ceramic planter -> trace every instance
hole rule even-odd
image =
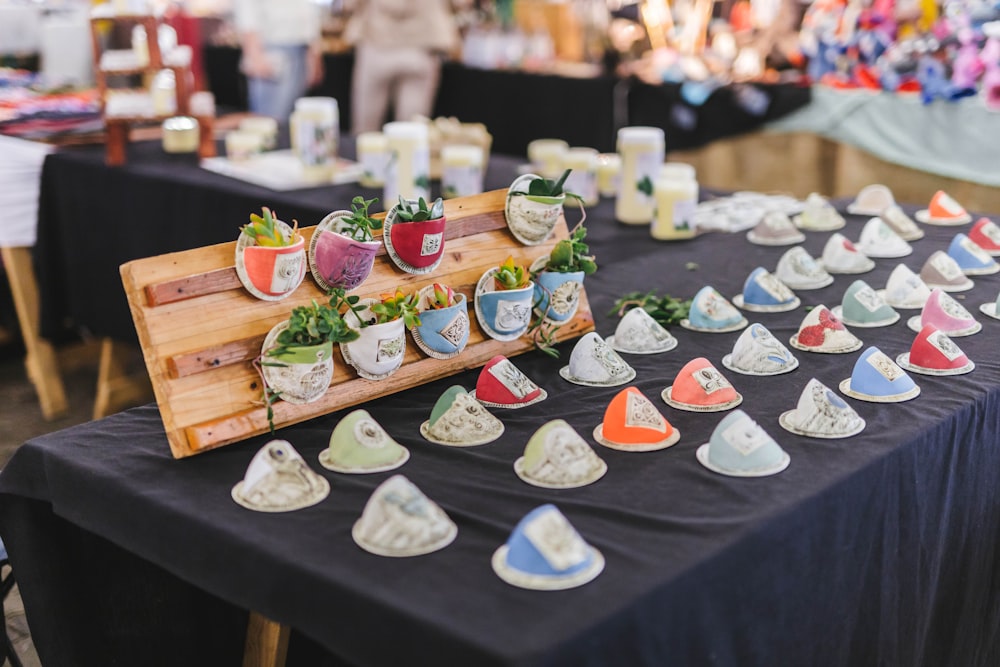
[[[493,277],[497,269],[489,269],[480,279],[477,285],[475,296],[475,310],[478,322],[486,334],[495,340],[504,341],[515,340],[526,332],[530,323],[534,290],[534,284],[530,283],[526,287],[514,290],[496,290]]]
[[[309,268],[317,284],[325,291],[340,287],[349,292],[361,285],[371,272],[376,254],[381,245],[380,240],[359,241],[340,233],[341,219],[352,216],[350,211],[336,211],[327,215],[319,224],[313,234],[309,248]]]
[[[388,377],[401,366],[405,352],[405,327],[402,319],[380,324],[370,324],[361,328],[357,315],[349,309],[344,316],[349,326],[359,332],[359,338],[353,341],[340,344],[341,351],[346,361],[358,372],[359,376],[371,380],[380,380]],[[361,299],[358,304],[361,318],[367,321],[373,316],[368,306],[378,301],[374,299]]]
[[[569,272],[541,271],[535,278],[534,300],[536,312],[544,318],[553,322],[564,322],[572,318],[577,312],[585,275],[583,271]]]
[[[398,219],[397,205],[388,212],[384,221],[383,238],[387,252],[394,264],[403,271],[413,274],[426,274],[436,269],[443,256],[445,241],[444,235],[446,223],[446,217],[417,222],[403,222]]]
[[[298,235],[296,242],[287,246],[277,247],[257,246],[253,238],[242,232],[236,244],[235,257],[236,270],[241,282],[250,293],[263,300],[276,301],[287,297],[302,283],[306,269],[306,260],[304,239]],[[276,221],[286,239],[291,237],[293,229],[283,222]]]
[[[274,392],[279,393],[281,399],[294,404],[303,404],[318,400],[327,390],[333,377],[334,367],[332,352],[332,343],[328,342],[318,345],[289,347],[287,352],[280,355],[274,355],[267,352],[277,345],[277,336],[289,326],[287,321],[280,323],[271,329],[265,339],[262,349],[262,372],[268,387]]]
[[[526,245],[537,245],[546,241],[551,234],[563,211],[564,194],[557,197],[537,196],[514,193],[527,192],[531,181],[539,177],[533,174],[526,174],[517,178],[508,189],[505,205],[505,216],[508,227],[517,240]]]
[[[433,291],[433,284],[422,289],[420,293],[421,324],[411,329],[414,341],[430,357],[440,359],[449,359],[458,355],[465,347],[469,339],[470,326],[467,308],[467,300],[464,294],[455,292],[456,303],[446,308],[434,309],[427,309],[428,293]]]

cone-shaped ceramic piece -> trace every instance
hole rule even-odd
[[[779,260],[774,274],[791,289],[802,290],[810,290],[823,288],[831,284],[835,280],[802,246],[796,246],[785,252]]]
[[[880,403],[892,403],[910,400],[918,396],[921,390],[903,369],[877,347],[873,346],[865,350],[855,363],[851,376],[840,383],[840,391],[846,395],[859,400]]]
[[[855,215],[877,216],[890,206],[895,204],[894,196],[887,186],[880,184],[872,184],[862,188],[853,202],[847,206],[848,213]]]
[[[709,442],[700,446],[696,452],[698,461],[708,469],[721,474],[739,477],[756,477],[772,475],[780,472],[787,468],[790,462],[790,457],[771,436],[742,410],[737,409],[720,421],[714,430]]]
[[[911,246],[880,218],[874,217],[869,220],[863,228],[857,245],[858,249],[870,258],[898,258],[910,255],[913,251]]]
[[[925,232],[897,205],[891,205],[884,210],[880,215],[881,219],[902,238],[906,241],[910,242],[921,239],[925,236]]]
[[[391,557],[405,557],[422,555],[440,550],[450,544],[457,536],[457,526],[440,507],[426,496],[404,476],[397,474],[384,481],[372,494],[352,531],[353,540],[363,549],[377,555]]]
[[[736,372],[748,375],[768,376],[790,372],[798,367],[799,362],[786,347],[761,324],[755,322],[742,332],[735,344],[732,352],[723,357],[722,362],[725,367]]]
[[[253,457],[242,480],[233,487],[231,494],[233,500],[242,506],[255,511],[273,513],[297,510],[317,504],[329,495],[330,487],[327,480],[310,469],[302,457],[289,442],[282,440],[273,440],[264,445]]]
[[[603,555],[595,548],[587,544],[562,513],[552,503],[535,508],[519,522],[504,545],[498,548],[492,558],[492,567],[498,576],[511,585],[532,590],[562,590],[580,586],[592,580],[602,572],[605,563]]]
[[[988,218],[982,216],[973,226],[969,233],[969,238],[973,241],[986,252],[994,257],[1000,256],[1000,227]]]
[[[880,295],[864,281],[859,279],[850,285],[844,294],[841,305],[833,309],[833,313],[847,325],[852,327],[871,328],[888,326],[899,320],[900,316],[892,307],[888,305]]]
[[[821,260],[823,266],[830,274],[856,274],[865,273],[874,269],[875,263],[861,252],[856,246],[840,233],[834,233],[828,240],[824,247]]]
[[[796,216],[793,221],[798,228],[808,231],[833,231],[843,228],[846,224],[844,219],[824,197],[816,193],[811,193],[807,198],[802,213]]]
[[[781,246],[792,245],[805,241],[805,236],[794,224],[786,213],[779,211],[768,211],[754,228],[747,232],[747,239],[752,243],[765,246]]]
[[[620,320],[613,335],[606,338],[605,342],[613,349],[621,353],[636,354],[656,354],[673,350],[677,345],[677,339],[641,307],[629,309]]]
[[[604,446],[624,451],[639,452],[663,449],[671,446],[679,440],[680,434],[648,399],[635,387],[630,386],[623,389],[612,399],[605,411],[603,422],[596,427],[593,434],[596,441]]]
[[[504,433],[504,425],[461,386],[455,385],[446,390],[439,398],[433,407],[430,418],[421,425],[420,432],[429,441],[443,445],[460,447],[481,445],[494,441]]]
[[[409,458],[409,451],[393,439],[371,415],[364,408],[353,411],[340,420],[331,435],[328,447],[319,453],[319,462],[323,467],[336,472],[355,474],[385,472],[402,466]]]
[[[514,462],[514,470],[522,480],[535,486],[557,489],[574,488],[588,485],[600,479],[607,472],[607,465],[581,436],[565,420],[557,419],[546,423],[533,434],[526,445],[523,455]]]
[[[849,353],[861,348],[863,342],[847,329],[841,320],[824,305],[818,305],[807,314],[800,325],[798,332],[791,337],[790,343],[793,347],[805,351],[834,354]]]
[[[906,370],[925,375],[943,376],[964,374],[973,371],[976,366],[955,343],[945,334],[929,324],[921,330],[913,341],[909,352],[902,353],[897,358],[897,363]]]
[[[932,292],[919,276],[902,263],[894,268],[889,277],[885,288],[879,291],[880,295],[887,304],[898,309],[919,309],[923,307]]]
[[[688,318],[681,320],[681,326],[688,329],[701,332],[722,333],[736,331],[745,327],[748,323],[746,319],[730,302],[711,286],[705,286],[699,290],[693,298]]]
[[[947,253],[958,265],[964,274],[968,276],[977,275],[988,275],[1000,272],[1000,266],[993,257],[964,234],[958,233],[953,239],[949,246]]]
[[[955,260],[945,252],[940,250],[935,252],[927,259],[920,272],[920,277],[930,289],[939,288],[947,292],[960,292],[970,290],[974,285],[973,281],[965,275],[961,268]]]
[[[911,317],[907,324],[911,330],[918,332],[928,325],[933,326],[950,337],[959,337],[971,335],[979,332],[982,326],[964,307],[948,294],[937,288],[932,291],[919,316]]]
[[[933,196],[928,207],[917,212],[915,216],[919,222],[932,225],[949,226],[966,224],[971,221],[971,216],[960,204],[944,191],[939,190]]]
[[[753,312],[785,312],[797,308],[801,303],[798,297],[781,281],[762,267],[757,267],[749,275],[745,281],[742,293],[734,297],[733,302],[736,307]]]
[[[830,439],[849,437],[861,432],[865,427],[866,423],[848,403],[816,379],[812,377],[803,390],[795,409],[783,413],[779,418],[780,425],[790,432],[807,437]]]
[[[479,402],[488,407],[501,408],[520,408],[535,404],[547,398],[547,392],[537,385],[515,366],[513,362],[503,355],[496,355],[484,366],[479,375],[476,388],[472,394]]]
[[[677,374],[672,385],[664,389],[661,396],[668,405],[677,409],[698,412],[712,412],[728,410],[740,404],[743,398],[726,378],[712,364],[707,358],[699,357],[688,362]]]
[[[984,314],[994,319],[1000,319],[1000,293],[996,300],[997,301],[981,304],[980,311]]]
[[[635,370],[626,362],[595,332],[589,332],[579,339],[573,348],[568,365],[560,369],[560,376],[572,383],[589,386],[618,386],[631,381],[636,375]]]

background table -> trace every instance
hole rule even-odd
[[[153,405],[27,442],[0,475],[0,528],[11,554],[40,656],[45,665],[116,664],[235,664],[241,653],[247,608],[294,627],[291,664],[332,664],[299,657],[319,647],[357,664],[388,665],[418,658],[442,664],[589,665],[995,665],[1000,659],[1000,451],[1000,366],[995,351],[1000,322],[980,316],[985,331],[957,341],[979,367],[961,378],[914,376],[924,393],[903,405],[850,402],[869,423],[862,435],[846,440],[820,441],[787,434],[776,424],[812,376],[835,388],[861,354],[821,355],[797,352],[802,366],[791,374],[760,379],[723,371],[745,398],[743,407],[791,454],[791,466],[778,476],[760,479],[725,478],[700,467],[693,454],[723,416],[661,409],[683,436],[673,449],[634,455],[596,447],[610,467],[606,477],[590,487],[558,492],[520,483],[511,467],[533,431],[550,418],[563,417],[587,438],[617,389],[572,386],[557,376],[572,347],[564,344],[562,361],[531,352],[514,362],[549,392],[549,400],[520,411],[496,411],[507,426],[503,438],[483,447],[455,449],[428,444],[416,432],[441,392],[453,382],[472,388],[477,370],[370,403],[366,407],[413,455],[401,471],[444,508],[460,527],[456,542],[439,553],[402,560],[375,557],[354,546],[349,532],[375,486],[389,475],[343,476],[316,469],[331,480],[331,497],[315,507],[285,515],[254,514],[231,502],[230,492],[265,437],[181,461],[172,460]],[[617,294],[653,288],[686,297],[707,283],[731,297],[756,265],[772,268],[784,249],[750,246],[741,235],[712,234],[679,244],[651,243],[645,228],[617,226],[606,201],[589,214],[588,227],[601,269],[586,281],[599,333],[612,334],[616,319],[607,315]],[[584,588],[553,594],[511,588],[492,573],[489,558],[525,512],[552,501],[607,559],[606,572]],[[663,355],[627,358],[639,372],[634,384],[655,401],[686,361],[703,355],[718,365],[739,334],[703,335],[677,328],[678,349]],[[213,221],[220,237],[232,239],[228,211],[257,207],[251,193],[235,187],[229,193],[182,181],[195,208],[157,236],[201,233]],[[800,293],[805,306],[791,313],[750,316],[787,341],[810,305],[835,305],[854,277],[841,275],[830,288]],[[313,464],[342,414],[334,414],[279,431]],[[900,324],[855,333],[892,356],[908,349],[914,334]],[[903,262],[915,270],[957,230],[926,227],[928,235]],[[271,203],[311,223],[311,197],[338,199],[334,191],[297,193]],[[970,310],[997,297],[1000,276],[980,277],[963,301]],[[880,288],[898,260],[879,260],[875,271],[860,277]],[[817,256],[829,234],[810,234],[804,246]],[[852,217],[845,234],[856,239],[864,219]],[[154,235],[139,219],[134,235]],[[181,205],[166,197],[151,206]]]

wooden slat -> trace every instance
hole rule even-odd
[[[265,337],[259,336],[251,338],[242,339],[189,354],[184,354],[171,357],[167,360],[168,367],[171,377],[178,378],[196,374],[224,366],[254,359],[259,354]]]
[[[258,356],[264,336],[277,323],[287,318],[292,308],[328,298],[309,277],[289,298],[277,302],[257,300],[238,285],[217,291],[215,287],[232,284],[235,241],[131,262],[121,266],[123,282],[172,453],[179,459],[268,431],[260,378],[251,361]],[[509,254],[524,265],[549,252],[556,241],[569,235],[563,219],[548,242],[532,247],[520,245],[507,231],[503,213],[506,191],[500,190],[446,202],[448,244],[439,267],[432,275],[411,275],[398,270],[384,255],[377,259],[372,274],[356,292],[363,297],[374,297],[398,287],[411,292],[433,282],[444,282],[468,296],[471,325],[469,342],[463,353],[448,361],[428,358],[408,339],[402,367],[388,379],[376,382],[359,378],[336,350],[332,387],[317,401],[302,406],[279,401],[274,407],[274,422],[279,428],[480,366],[497,354],[512,356],[533,349],[528,337],[503,343],[484,336],[474,316],[472,298],[476,283],[484,271],[502,262]],[[585,294],[581,294],[580,308],[575,318],[559,329],[560,341],[593,330],[593,320]],[[314,228],[301,230],[308,241]]]

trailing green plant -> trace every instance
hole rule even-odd
[[[292,245],[298,241],[297,222],[295,220],[292,232],[286,240],[278,224],[277,214],[266,207],[262,207],[263,216],[255,213],[250,213],[250,222],[242,227],[241,232],[254,239],[256,245],[264,247],[284,247]]]
[[[557,342],[556,335],[562,325],[554,323],[550,320],[544,317],[538,317],[530,327],[527,332],[531,337],[535,348],[547,355],[559,359],[560,353],[555,347]]]
[[[367,200],[360,196],[355,196],[351,203],[351,215],[339,218],[336,231],[341,234],[357,241],[373,241],[373,230],[382,229],[383,221],[369,216],[369,207],[379,199],[375,198]]]
[[[493,275],[495,291],[500,291],[520,289],[526,287],[530,284],[530,273],[521,265],[515,264],[513,256],[508,256],[506,260],[501,264],[497,268]]]
[[[269,386],[261,369],[264,366],[283,367],[287,365],[279,358],[293,347],[315,346],[330,343],[349,342],[358,338],[358,332],[350,328],[336,309],[326,304],[319,304],[313,299],[311,305],[295,307],[289,317],[287,327],[279,333],[276,339],[276,345],[264,351],[254,364],[260,375],[263,388],[263,400],[267,409],[267,416],[270,432],[275,432],[273,404],[281,398],[281,392]]]
[[[614,306],[609,315],[623,316],[630,308],[641,307],[659,323],[664,326],[679,324],[681,320],[687,318],[690,311],[692,300],[677,299],[668,295],[661,297],[657,296],[654,289],[644,294],[640,292],[631,292],[624,295],[615,301]]]
[[[555,245],[544,268],[549,271],[567,273],[581,271],[586,275],[592,275],[598,268],[594,256],[589,254],[589,247],[584,241],[587,231],[583,224],[578,224],[567,239],[558,240]]]
[[[454,290],[450,286],[434,283],[431,291],[427,300],[428,308],[433,310],[446,308],[455,305],[456,301]]]
[[[440,196],[429,206],[424,198],[420,197],[416,203],[407,202],[400,194],[397,209],[397,220],[400,222],[418,222],[438,219],[444,216],[443,200]]]

